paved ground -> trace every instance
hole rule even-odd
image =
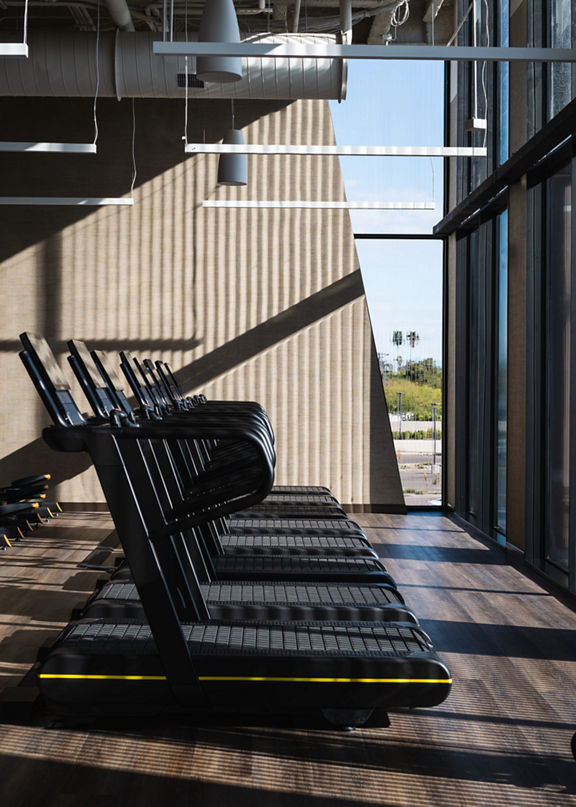
[[[441,493],[442,476],[441,453],[436,454],[436,463],[433,467],[433,454],[426,451],[424,447],[429,441],[418,441],[423,443],[423,451],[407,451],[396,442],[396,451],[399,463],[400,473],[405,499],[407,505],[421,505],[438,504]]]

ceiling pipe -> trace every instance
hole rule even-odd
[[[134,32],[135,30],[134,23],[128,6],[126,0],[105,0],[106,5],[113,21],[118,28],[123,31]]]
[[[0,96],[75,97],[93,97],[97,70],[93,32],[32,32],[29,37],[30,55],[28,59],[0,59]],[[185,98],[185,74],[194,75],[196,71],[196,60],[189,56],[187,65],[184,56],[159,57],[153,54],[153,43],[161,40],[161,35],[148,32],[103,32],[100,37],[98,72],[100,77],[99,97]],[[343,97],[342,66],[346,59],[280,59],[259,57],[244,60],[244,76],[240,81],[223,84],[211,83],[189,86],[187,94],[190,99],[227,98],[278,99],[293,100],[300,98],[335,99]],[[339,41],[336,35],[275,34],[254,36],[244,41],[275,44],[296,43],[305,46],[311,44],[334,44]],[[197,39],[193,33],[188,40]]]
[[[351,0],[340,0],[340,24],[343,44],[352,44],[352,5]]]

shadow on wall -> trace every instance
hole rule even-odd
[[[359,269],[303,300],[291,306],[280,313],[228,342],[181,369],[175,374],[180,386],[185,390],[195,389],[221,375],[310,325],[321,320],[335,311],[360,297],[364,292]]]
[[[269,348],[360,297],[364,293],[359,269],[296,304],[178,371],[176,376],[181,386],[186,390],[201,386]],[[0,460],[0,483],[25,473],[31,468],[45,468],[53,473],[53,484],[58,484],[77,475],[92,466],[88,454],[56,454],[39,438]],[[130,350],[142,348],[149,350],[162,348],[177,349],[189,348],[192,343],[173,340],[99,340],[88,346],[111,351]],[[64,340],[49,340],[55,355],[68,354],[68,349]],[[0,350],[21,350],[20,341],[0,343]],[[54,299],[53,311],[48,315],[55,325],[58,321],[58,300]],[[47,423],[44,412],[40,411],[39,430]],[[48,333],[51,322],[47,322],[44,334]],[[52,284],[49,291],[55,292]]]

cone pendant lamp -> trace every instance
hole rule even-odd
[[[218,165],[218,176],[217,180],[218,184],[222,185],[243,186],[247,185],[247,154],[238,154],[226,153],[220,155]],[[242,131],[233,128],[227,131],[223,141],[225,144],[244,145],[245,141]]]
[[[240,33],[233,0],[206,0],[200,26],[198,41],[203,42],[240,43]],[[231,82],[240,80],[242,76],[242,62],[241,57],[202,56],[197,58],[197,78],[206,82]]]

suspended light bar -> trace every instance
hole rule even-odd
[[[116,205],[133,206],[134,202],[133,198],[129,197],[0,197],[0,205],[30,205],[53,206],[95,206]]]
[[[0,42],[0,56],[21,56],[28,57],[29,51],[27,42],[28,22],[29,0],[25,0],[23,18],[23,42],[11,43]],[[2,8],[6,8],[6,4],[2,4]]]
[[[19,56],[28,57],[29,53],[29,48],[27,43],[23,42],[19,43],[0,43],[0,56]]]
[[[59,153],[86,153],[97,154],[97,148],[95,143],[68,143],[46,142],[18,142],[0,141],[0,152],[26,152]]]
[[[285,208],[292,209],[340,209],[363,210],[436,210],[435,202],[357,202],[335,201],[296,201],[264,200],[260,201],[246,200],[203,200],[203,207],[210,208],[244,208],[277,209]]]
[[[253,145],[224,143],[220,144],[188,143],[185,146],[185,153],[210,154],[223,154],[284,155],[354,156],[414,156],[431,157],[487,157],[487,148],[479,147],[379,146],[375,147],[363,146],[311,145]]]
[[[245,42],[235,43],[155,41],[153,45],[153,52],[158,55],[169,56],[183,55],[194,56],[227,56],[269,58],[346,59],[433,60],[448,61],[529,62],[576,62],[576,48],[498,47],[460,46],[402,45],[385,46],[377,45],[352,45],[330,44],[319,45],[259,43]]]

